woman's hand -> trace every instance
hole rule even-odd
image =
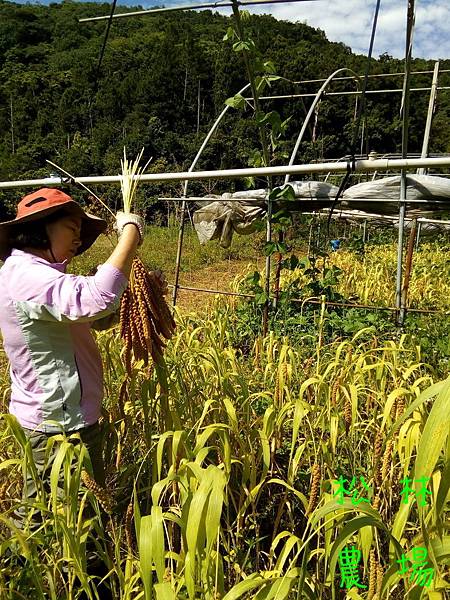
[[[137,215],[131,214],[126,214],[119,212],[116,218],[116,228],[120,235],[117,246],[105,263],[110,264],[122,272],[128,280],[130,275],[132,264],[138,245],[142,243],[144,232],[144,222],[142,218]]]
[[[143,242],[145,230],[145,222],[143,218],[138,215],[134,213],[125,213],[119,210],[116,214],[116,222],[115,227],[118,232],[119,236],[123,233],[124,228],[127,224],[131,224],[135,225],[139,232],[140,238],[139,246]]]

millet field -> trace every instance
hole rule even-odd
[[[250,294],[251,298],[181,294],[175,314],[177,330],[165,349],[163,364],[133,362],[131,375],[125,369],[118,327],[95,334],[104,360],[105,382],[104,423],[108,486],[100,488],[89,475],[91,468],[84,445],[58,435],[60,447],[52,467],[49,490],[40,485],[39,500],[24,505],[20,498],[23,471],[34,468],[29,447],[15,419],[7,414],[9,388],[8,363],[1,362],[0,495],[0,598],[7,600],[77,598],[131,600],[338,599],[445,599],[449,584],[450,538],[450,341],[450,251],[445,239],[422,240],[415,254],[409,296],[409,307],[438,311],[430,314],[408,313],[404,327],[397,327],[392,312],[339,307],[339,302],[394,306],[395,244],[387,240],[345,244],[337,253],[306,253],[304,239],[291,240],[298,258],[283,263],[279,304],[271,310],[268,335],[261,335],[261,304],[258,300],[264,263],[257,260],[260,238],[238,238],[227,251],[213,244],[200,248],[194,234],[188,230],[180,285],[227,289]],[[175,227],[149,227],[139,255],[148,268],[162,268],[171,283],[177,231]],[[106,256],[110,246],[101,239],[72,269],[86,273]],[[21,505],[27,516],[22,530],[15,523],[15,513]],[[92,571],[91,564],[103,564],[102,571]]]

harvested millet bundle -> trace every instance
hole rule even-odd
[[[133,356],[135,361],[142,361],[147,367],[150,356],[156,364],[161,364],[163,360],[163,350],[165,346],[165,341],[172,337],[175,327],[174,319],[164,297],[166,290],[163,278],[156,272],[147,270],[140,258],[136,257],[133,261],[129,284],[122,297],[120,311],[121,336],[124,342],[124,350],[126,372],[131,373]],[[142,157],[143,150],[134,162],[128,162],[124,149],[124,158],[122,162],[121,188],[122,192],[124,213],[130,213],[139,180],[147,165],[140,169],[139,164]]]
[[[143,360],[144,365],[148,365],[150,356],[156,364],[160,364],[163,360],[163,351],[166,344],[165,340],[169,340],[172,336],[175,329],[175,322],[164,297],[165,291],[161,278],[153,271],[147,271],[140,258],[135,258],[133,262],[130,283],[122,297],[120,310],[121,336],[124,341],[125,364],[128,373],[131,373],[132,357],[137,361]]]

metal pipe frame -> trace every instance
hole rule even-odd
[[[123,18],[139,16],[147,16],[160,13],[213,8],[233,7],[233,3],[229,1],[220,2],[188,5],[183,5],[172,7],[163,7],[125,13],[119,13],[112,15],[106,15],[95,17],[89,17],[80,19],[77,21],[81,23],[105,20],[112,18]],[[240,0],[236,2],[239,6],[262,5],[293,2],[313,2],[319,0]]]
[[[371,222],[384,221],[386,225],[395,224],[398,220],[398,216],[388,215],[375,215],[370,213],[366,214],[353,214],[345,209],[341,210],[335,211],[335,218],[360,220],[365,221],[370,224]],[[439,219],[430,219],[423,217],[407,216],[405,219],[405,223],[409,223],[416,219],[418,224],[423,224],[450,225],[450,219],[445,220]],[[315,212],[302,212],[303,215],[314,215],[320,218],[328,218],[329,214],[328,212],[319,211]]]
[[[402,160],[407,159],[407,143],[409,108],[409,95],[411,91],[424,91],[430,88],[409,88],[409,81],[411,74],[412,36],[414,28],[415,9],[414,0],[408,0],[407,30],[406,37],[406,53],[402,105],[403,109],[402,130]],[[153,14],[161,12],[172,12],[192,9],[213,8],[228,6],[235,8],[239,5],[253,5],[279,2],[283,3],[285,0],[234,0],[228,2],[161,8],[83,19],[79,22],[96,21],[124,17]],[[396,307],[399,312],[398,322],[402,325],[404,318],[404,309],[401,296],[403,233],[406,208],[406,165],[400,166],[401,170],[399,221],[398,256],[396,284]],[[347,69],[340,69],[328,77],[315,96],[313,103],[304,122],[293,151],[288,166],[292,168],[298,148],[310,119],[327,86],[338,73]],[[177,259],[176,277],[173,300],[175,304],[178,285],[178,281],[184,226],[184,212],[186,207],[187,183],[193,177],[184,177],[184,189]],[[332,92],[328,95],[354,95],[361,94],[360,90],[356,92]],[[374,90],[367,93],[396,93],[401,90]],[[207,142],[206,139],[188,173],[193,174],[194,165]],[[240,171],[243,175],[244,169],[238,170],[228,170],[228,177],[234,177],[233,173]],[[270,177],[277,173],[270,168],[263,174]],[[291,170],[286,170],[285,175],[285,184],[290,180]],[[204,178],[216,178],[211,176],[211,172],[203,172]],[[288,98],[307,97],[307,94],[287,96]],[[359,77],[352,70],[352,76],[359,84]],[[371,170],[383,170],[377,165],[373,164]],[[253,176],[257,171],[262,175],[261,170],[254,169]],[[276,97],[263,97],[263,99],[276,99]],[[356,165],[352,165],[353,171],[357,171]],[[196,173],[194,179],[198,178],[199,173]],[[336,172],[333,168],[327,172]],[[437,86],[434,78],[435,92]],[[219,177],[224,179],[223,172]],[[421,164],[419,168],[424,168]],[[378,161],[370,161],[374,163]]]
[[[185,197],[186,199],[189,180],[185,178],[183,190],[183,200],[181,210],[176,260],[175,271],[175,283],[172,296],[172,305],[176,306],[178,284],[181,265],[182,247],[184,235],[184,230],[186,206]],[[192,173],[204,149],[225,115],[231,107],[230,105],[226,105],[210,129],[199,149],[190,167],[188,172]],[[241,94],[250,87],[250,83],[247,83],[237,94]]]
[[[188,201],[196,202],[209,200],[212,202],[220,202],[231,203],[254,200],[262,205],[263,203],[260,198],[231,198],[209,197],[200,197],[190,196],[188,197],[158,197],[158,200],[179,202]],[[396,199],[378,198],[344,198],[340,201],[350,204],[363,202],[386,204],[392,204],[396,202]],[[411,199],[406,201],[407,204],[429,204],[439,209],[441,204],[446,210],[450,203],[450,198],[447,200]],[[334,200],[333,198],[317,198],[322,202],[326,201],[333,205]],[[298,202],[303,201],[308,202],[310,199],[298,197]],[[389,215],[380,215],[380,218],[384,216],[389,217]],[[313,214],[304,212],[304,214]],[[341,210],[345,211],[345,207]]]
[[[359,77],[352,69],[342,68],[337,70],[328,77],[316,94],[313,102],[305,119],[293,150],[290,160],[289,165],[292,165],[305,132],[311,118],[323,94],[330,83],[335,79],[337,75],[343,71],[347,71],[351,73],[359,89]],[[175,286],[173,291],[172,300],[173,306],[175,306],[177,297],[177,289],[181,264],[182,247],[184,232],[184,221],[186,206],[186,202],[183,201],[181,210],[179,236],[178,241],[175,272]],[[209,132],[197,154],[189,170],[191,173],[195,166],[210,138],[229,108],[228,104],[216,120]],[[267,240],[271,241],[271,204],[268,199],[268,207],[267,212],[268,216],[267,227]],[[270,275],[270,254],[266,259],[266,289],[269,285]],[[183,198],[187,195],[188,180],[185,180]],[[248,84],[237,93],[241,94],[251,86]],[[285,183],[289,182],[290,174],[285,174]]]
[[[309,299],[294,298],[290,300],[295,303],[334,306],[348,308],[359,308],[368,310],[383,311],[398,312],[397,307],[389,307],[381,306],[350,303],[333,302],[329,301],[322,302],[321,300]],[[213,289],[184,286],[179,286],[180,290],[211,294],[252,299],[256,296],[253,294],[247,294],[236,292],[232,292],[225,290],[217,290]],[[441,311],[430,309],[421,309],[409,308],[409,312],[428,314],[446,315],[450,314],[450,311]],[[168,287],[173,287],[171,283]]]
[[[301,94],[290,94],[284,95],[262,96],[258,99],[268,101],[268,100],[287,99],[292,99],[306,97],[315,97],[317,93],[305,93]],[[360,95],[363,93],[357,89],[353,91],[323,92],[323,96],[327,97],[332,96],[349,96]],[[369,90],[366,90],[365,94],[369,95],[387,93],[402,93],[403,89],[397,89]],[[410,88],[409,92],[419,92],[432,90],[432,87],[423,87],[419,88]],[[450,86],[441,86],[433,89],[439,90],[450,90]],[[249,102],[252,98],[245,98]]]
[[[408,0],[406,35],[405,62],[405,74],[403,84],[402,109],[401,111],[402,119],[402,158],[406,158],[407,154],[409,123],[409,87],[412,54],[413,38],[415,15],[415,0]],[[403,167],[401,171],[400,190],[399,221],[398,232],[397,262],[396,279],[396,306],[399,309],[397,322],[399,326],[403,325],[405,317],[405,307],[402,301],[403,256],[404,225],[406,210],[406,171]]]
[[[399,72],[376,74],[369,74],[368,77],[369,79],[374,78],[378,78],[398,76],[404,76],[406,72],[402,71],[403,72]],[[293,81],[293,83],[298,84],[317,83],[324,82],[327,78],[321,78],[319,79],[311,79],[307,80]],[[421,74],[432,74],[435,72],[432,70],[423,70],[419,71],[412,71],[410,74],[411,76]],[[349,76],[335,77],[335,81],[349,80],[354,78]],[[442,69],[439,73],[446,73],[450,72],[450,69]]]
[[[433,116],[435,108],[437,92],[438,88],[439,69],[439,60],[435,64],[430,94],[425,128],[423,142],[422,146],[421,157],[424,158],[428,155],[428,148],[430,135]],[[425,169],[420,168],[417,170],[417,174],[421,175],[425,174]]]
[[[288,174],[292,175],[297,174],[343,173],[347,172],[347,162],[324,162],[285,166],[243,168],[219,170],[155,173],[140,175],[139,182],[147,184],[191,180],[237,179],[247,177],[281,176]],[[405,169],[415,170],[419,167],[430,167],[441,168],[450,167],[450,156],[443,157],[386,159],[368,160],[364,159],[355,161],[355,172],[382,171]],[[54,177],[0,182],[0,189],[9,189],[22,187],[45,186],[54,186],[71,183],[71,178]],[[120,184],[122,175],[111,175],[109,176],[92,176],[74,177],[73,183],[96,184]]]
[[[342,68],[333,72],[325,81],[318,91],[305,118],[301,129],[298,136],[289,160],[289,166],[293,165],[296,156],[301,142],[305,133],[310,120],[316,108],[322,97],[322,95],[328,86],[339,73],[346,71],[351,72],[359,89],[359,77],[352,69],[346,68]],[[289,183],[290,174],[286,172],[285,179],[285,184]]]

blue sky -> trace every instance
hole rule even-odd
[[[252,13],[269,13],[279,19],[304,22],[324,30],[329,40],[342,42],[351,47],[353,51],[367,54],[376,0],[317,0],[310,2],[303,2],[269,5],[262,7],[248,7]],[[416,24],[414,38],[413,56],[433,59],[450,58],[450,0],[416,0]],[[407,0],[381,0],[381,5],[374,48],[374,57],[385,52],[401,59],[405,52],[405,29]],[[161,2],[157,0],[141,1],[118,0],[116,12],[120,12],[120,6],[141,4],[145,8],[157,5],[174,6],[204,2],[209,0],[168,0]],[[220,9],[224,14],[230,14],[226,9]]]

